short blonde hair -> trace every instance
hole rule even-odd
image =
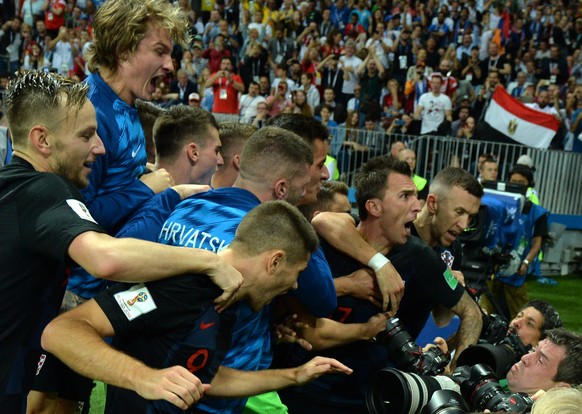
[[[159,28],[167,30],[173,43],[187,44],[189,40],[188,29],[188,18],[182,9],[174,6],[166,0],[107,0],[97,11],[93,27],[94,39],[87,51],[87,56],[89,64],[89,69],[93,72],[102,67],[116,73],[122,59],[134,53],[150,27]]]
[[[531,413],[534,414],[582,414],[582,392],[579,388],[557,387],[549,390],[534,403]]]
[[[5,107],[5,112],[15,149],[26,145],[30,128],[40,123],[50,129],[57,128],[56,121],[61,119],[63,111],[73,110],[77,112],[87,103],[89,86],[84,83],[77,83],[66,77],[56,74],[39,71],[28,71],[18,75],[8,83]]]

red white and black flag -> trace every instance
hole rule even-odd
[[[486,112],[484,120],[493,129],[519,143],[533,148],[544,149],[548,148],[559,127],[559,121],[552,115],[525,106],[522,102],[508,94],[506,90],[498,85],[494,92]],[[482,138],[487,139],[486,132]]]

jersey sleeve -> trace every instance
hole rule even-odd
[[[89,186],[83,190],[83,194],[86,200],[90,211],[94,218],[109,232],[115,231],[128,217],[132,212],[147,200],[152,197],[153,193],[151,189],[138,179],[121,190],[105,194],[99,194],[97,190],[99,183],[104,179],[106,166],[103,162],[105,161],[104,156],[101,163],[95,162],[92,167]]]
[[[146,332],[153,334],[179,329],[185,324],[190,325],[208,306],[212,306],[214,298],[219,295],[219,289],[202,275],[184,275],[150,283],[132,285],[120,283],[97,295],[95,299],[113,326],[116,335],[124,336],[136,334],[142,335]]]
[[[22,236],[21,240],[25,247],[42,255],[47,255],[57,260],[64,261],[68,254],[68,248],[71,242],[80,234],[89,231],[104,232],[90,214],[78,190],[68,181],[54,174],[45,174],[29,189],[34,196],[34,202],[32,197],[18,206],[18,227]]]
[[[131,217],[116,235],[118,238],[130,237],[148,241],[157,242],[160,231],[164,223],[176,206],[181,200],[180,195],[174,190],[170,188],[156,195],[143,204]]]

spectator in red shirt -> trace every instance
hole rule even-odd
[[[212,112],[226,114],[238,114],[238,109],[239,105],[238,98],[238,93],[244,91],[244,85],[240,76],[232,72],[233,66],[230,57],[222,57],[220,64],[220,69],[216,72],[212,74],[204,86],[213,88],[214,98],[214,102]]]
[[[60,27],[65,24],[65,16],[66,4],[65,0],[47,0],[43,6],[43,8],[45,11],[45,24],[47,31],[53,39],[57,37],[59,32]]]

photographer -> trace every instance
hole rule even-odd
[[[230,57],[222,57],[220,65],[220,69],[209,77],[204,87],[212,87],[214,92],[214,103],[212,113],[238,114],[239,105],[238,100],[238,93],[244,91],[244,85],[240,76],[232,72],[233,68],[232,62]]]
[[[522,392],[532,395],[541,390],[546,391],[553,388],[579,386],[582,382],[582,335],[560,328],[547,331],[547,337],[540,342],[535,350],[522,357],[520,361],[513,366],[507,376],[507,384],[510,392]]]
[[[389,368],[381,370],[372,378],[366,400],[369,413],[387,413],[395,414],[413,412],[433,413],[442,412],[444,408],[458,407],[456,411],[445,412],[468,412],[467,406],[479,411],[486,410],[509,412],[529,412],[535,398],[549,390],[564,387],[578,387],[582,382],[582,335],[560,328],[548,330],[546,339],[541,340],[535,350],[523,356],[519,362],[513,365],[507,376],[507,385],[502,385],[493,371],[486,364],[468,365],[457,368],[451,376],[420,376]],[[462,394],[456,396],[452,391]]]
[[[507,334],[516,334],[525,346],[537,346],[538,342],[546,337],[546,331],[557,328],[561,328],[563,324],[558,313],[548,302],[540,300],[532,300],[527,303],[518,313],[516,317],[510,322]]]
[[[548,302],[537,300],[529,302],[520,310],[515,318],[508,325],[504,320],[496,315],[483,315],[483,328],[479,345],[470,347],[460,354],[458,358],[458,366],[466,365],[487,364],[499,378],[504,378],[513,365],[533,347],[537,346],[539,341],[545,338],[546,330],[562,327],[562,322],[558,313]]]

